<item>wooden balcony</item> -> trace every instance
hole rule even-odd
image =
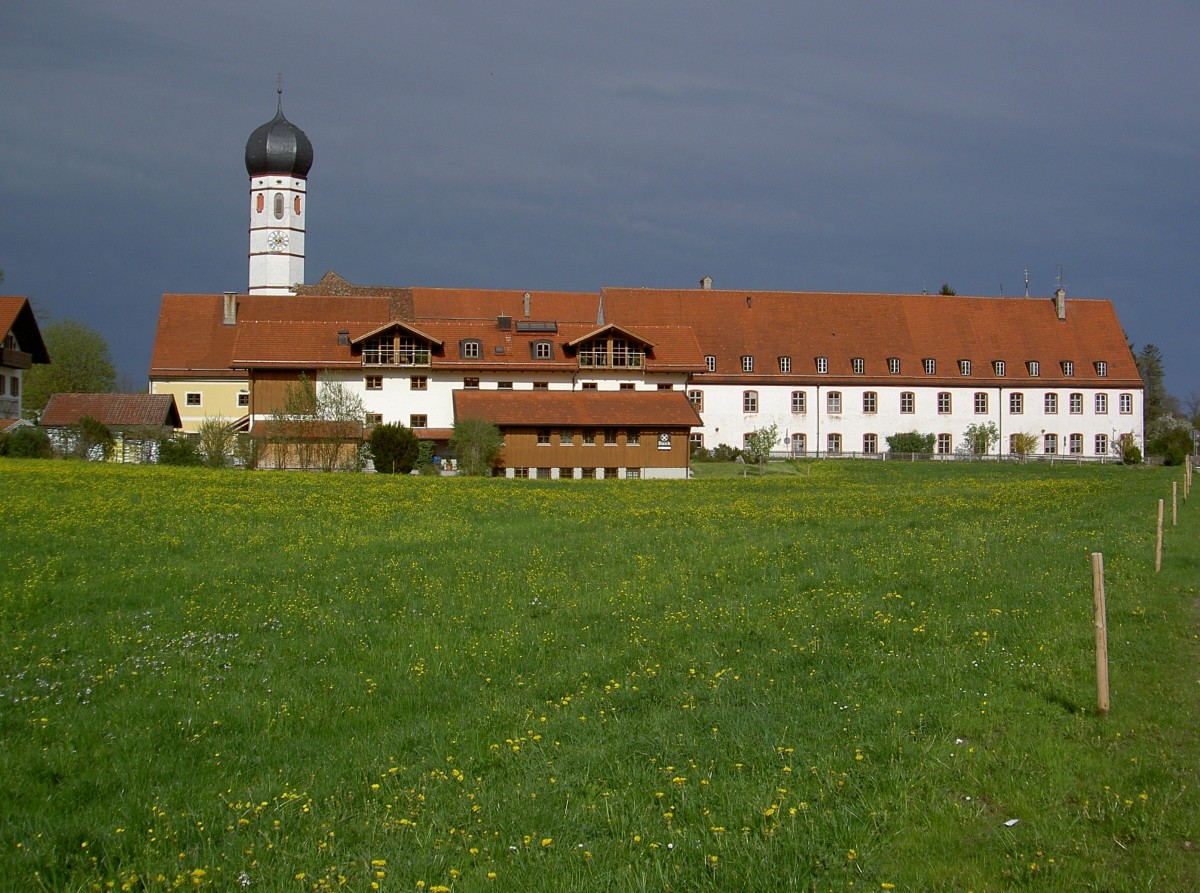
[[[26,352],[10,348],[0,348],[0,365],[11,368],[28,369],[32,366],[32,355]]]
[[[431,365],[431,351],[427,349],[382,349],[364,348],[362,356],[362,366],[367,367],[427,367]]]

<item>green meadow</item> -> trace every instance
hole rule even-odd
[[[828,461],[690,482],[614,481],[550,482],[244,472],[0,460],[0,890],[500,891],[607,890],[1178,891],[1200,887],[1199,506],[1181,504],[1179,527],[1170,527],[1172,469]],[[1097,712],[1090,552],[1106,556],[1112,712]],[[1153,570],[1157,499],[1168,500],[1164,568]]]

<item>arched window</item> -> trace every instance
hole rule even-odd
[[[301,213],[301,199],[298,195],[294,197],[294,212],[298,217]]]
[[[282,219],[284,212],[284,198],[282,193],[276,193],[273,202],[273,211],[275,219]]]
[[[264,197],[262,193],[258,193],[256,197],[256,213],[262,213],[264,209],[265,203]]]

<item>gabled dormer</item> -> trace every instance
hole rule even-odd
[[[645,369],[647,357],[652,357],[654,344],[631,331],[615,324],[608,324],[564,345],[565,349],[576,354],[580,369]]]
[[[390,366],[397,367],[430,366],[433,353],[442,351],[444,345],[442,341],[408,324],[397,321],[391,321],[382,326],[350,341],[352,354],[361,356],[363,366]]]

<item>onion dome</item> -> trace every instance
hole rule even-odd
[[[313,151],[311,143],[305,133],[286,119],[282,111],[282,91],[280,87],[277,113],[272,120],[256,128],[250,136],[245,148],[245,163],[248,174],[252,177],[267,174],[280,174],[301,179],[306,178],[313,161]]]

